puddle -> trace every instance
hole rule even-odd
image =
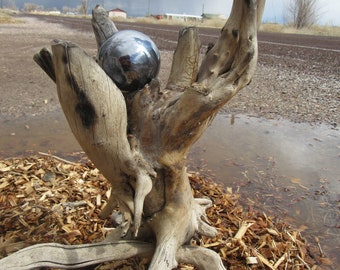
[[[189,155],[189,170],[199,171],[211,177],[224,186],[240,192],[243,205],[265,212],[291,224],[311,235],[317,236],[325,247],[327,254],[340,265],[340,214],[339,210],[340,194],[340,129],[332,129],[325,125],[311,126],[307,124],[296,124],[282,120],[267,120],[244,116],[218,115],[212,125],[195,145]],[[70,131],[62,111],[24,120],[0,122],[0,156],[6,157],[20,155],[25,150],[48,152],[62,156],[68,153],[82,151]]]
[[[290,224],[302,231],[305,231],[304,235],[317,236],[327,253],[340,267],[340,131],[324,125],[312,126],[308,124],[296,124],[283,120],[268,120],[240,115],[235,116],[225,115],[218,115],[212,124],[197,143],[190,154],[190,169],[197,171],[208,171],[207,175],[223,185],[241,193],[242,204],[247,207],[264,212]],[[313,236],[307,240],[316,242]]]
[[[312,126],[308,124],[296,124],[283,120],[269,120],[261,119],[239,115],[235,116],[218,115],[211,126],[205,133],[196,145],[194,150],[195,156],[198,152],[200,157],[207,161],[207,167],[216,173],[217,179],[221,179],[226,185],[234,183],[234,179],[239,179],[243,172],[242,168],[257,162],[261,163],[269,160],[275,162],[278,172],[283,175],[292,182],[307,186],[318,184],[320,179],[328,180],[329,187],[335,192],[340,193],[340,133],[339,129],[332,129],[324,125]]]
[[[18,119],[0,122],[0,155],[4,157],[9,157],[21,155],[27,150],[38,152],[51,152],[55,154],[63,155],[66,153],[81,151],[81,148],[71,132],[66,121],[65,117],[61,111],[58,111],[54,113],[49,113],[45,115],[32,117],[25,119]]]

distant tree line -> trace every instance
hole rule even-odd
[[[17,10],[17,8],[15,4],[14,0],[0,0],[0,6],[1,10],[3,8],[14,10]]]
[[[85,15],[88,13],[91,2],[91,0],[79,0],[80,4],[75,8],[64,6],[61,11],[65,13],[77,13]],[[25,2],[22,11],[24,12],[28,12],[45,11],[44,5],[38,5],[34,3],[27,2],[26,4]],[[8,9],[17,10],[14,0],[0,0],[0,8],[4,8]],[[58,10],[55,6],[54,8],[50,8],[46,11],[56,11]]]
[[[303,28],[307,28],[317,23],[319,16],[317,3],[318,5],[318,0],[290,0],[288,5],[286,9],[287,13],[287,19],[295,28],[299,29]],[[77,8],[73,8],[65,6],[62,8],[62,12],[67,13],[77,13],[85,15],[88,13],[90,5],[92,0],[78,0],[80,4]],[[24,12],[45,11],[44,6],[31,3],[25,3],[23,9]],[[17,10],[14,0],[0,0],[1,8],[5,8],[15,10]],[[57,10],[56,7],[48,10],[53,11]]]
[[[82,15],[86,15],[88,11],[91,1],[92,0],[79,0],[80,2],[80,6],[78,8],[79,13],[84,14]]]
[[[36,3],[25,3],[23,9],[24,12],[29,12],[40,11],[44,11],[44,6],[35,4]]]

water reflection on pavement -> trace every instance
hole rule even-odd
[[[218,115],[213,123],[191,150],[188,160],[189,170],[198,171],[214,179],[225,187],[241,193],[241,203],[245,206],[258,211],[263,211],[295,226],[309,235],[317,236],[328,251],[328,255],[340,264],[340,214],[339,210],[340,194],[340,131],[325,125],[312,126],[308,124],[297,124],[284,120],[268,120],[245,116]],[[74,138],[66,122],[64,115],[60,112],[47,115],[0,123],[0,156],[5,157],[20,155],[25,150],[48,152],[63,156],[67,153],[81,151],[80,147]]]
[[[340,265],[340,138],[340,130],[324,125],[297,124],[284,120],[268,120],[240,115],[235,116],[225,115],[218,115],[211,126],[197,143],[190,155],[190,169],[203,171],[225,187],[229,187],[241,193],[241,203],[249,208],[264,212],[290,224],[309,235],[317,236],[331,257]],[[310,240],[315,241],[312,236]]]

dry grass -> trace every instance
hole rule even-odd
[[[14,23],[18,23],[22,21],[18,19],[17,19],[12,16],[14,12],[14,11],[9,10],[5,9],[0,9],[0,24]]]
[[[124,21],[142,23],[151,24],[170,25],[190,26],[200,26],[201,24],[201,22],[200,21],[196,21],[188,20],[187,21],[176,19],[169,20],[167,19],[157,19],[153,17],[133,17],[129,18],[125,18],[127,19],[121,18],[114,18],[113,21],[126,22]]]
[[[309,28],[297,29],[289,25],[276,24],[270,23],[266,23],[261,25],[261,30],[265,32],[285,33],[300,34],[311,35],[332,36],[340,36],[340,27],[338,26],[320,26],[316,25]]]
[[[261,25],[261,31],[268,32],[283,33],[302,34],[311,35],[334,36],[340,36],[340,27],[336,26],[320,26],[316,25],[309,28],[297,29],[289,25],[276,24],[272,23],[266,23]],[[129,18],[125,19],[121,18],[115,18],[114,21],[125,21],[142,23],[172,25],[190,26],[207,27],[218,28],[222,28],[225,23],[225,19],[206,19],[202,21],[193,21],[189,20],[187,21],[175,19],[171,20],[165,19],[158,19],[151,17],[138,17],[136,18]]]
[[[201,21],[202,20],[191,20],[171,19],[171,20],[163,18],[164,19],[157,19],[153,17],[137,17],[131,18],[133,17],[125,19],[123,18],[114,18],[113,21],[117,21],[122,22],[126,21],[131,22],[146,23],[151,24],[172,25],[188,26],[207,27],[218,28],[222,28],[225,23],[225,19],[215,18],[217,19],[205,19]]]
[[[316,25],[309,28],[297,29],[289,25],[285,25],[272,23],[266,23],[262,24],[260,30],[266,32],[284,33],[301,34],[311,35],[334,36],[340,36],[340,26],[320,26]],[[191,20],[183,21],[185,20],[174,19],[170,20],[166,19],[157,19],[153,17],[137,17],[133,18],[115,18],[114,21],[123,21],[143,23],[156,24],[170,25],[191,26],[203,27],[222,28],[225,23],[225,19],[218,18],[214,19],[206,19],[201,21]],[[5,23],[18,23],[22,21],[13,17],[14,11],[5,9],[0,9],[0,24]],[[83,15],[78,17],[84,17]]]

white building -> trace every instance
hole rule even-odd
[[[113,17],[118,18],[116,17],[123,18],[127,18],[127,12],[118,8],[114,9],[113,9],[109,11],[109,17],[111,18],[115,18]]]
[[[184,14],[180,14],[166,13],[165,16],[166,19],[170,20],[175,19],[175,20],[190,21],[198,21],[202,20],[202,16],[192,15]]]

